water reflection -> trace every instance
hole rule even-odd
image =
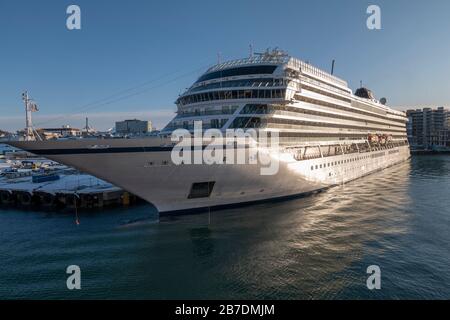
[[[385,251],[395,249],[395,239],[409,231],[408,213],[404,210],[411,201],[408,194],[410,162],[398,166],[326,191],[310,197],[290,201],[212,212],[210,217],[206,215],[182,216],[166,220],[162,223],[190,226],[189,231],[194,259],[201,258],[196,263],[205,263],[209,258],[212,265],[220,265],[212,272],[219,272],[222,278],[220,282],[221,290],[216,290],[210,285],[210,294],[218,298],[236,297],[249,298],[311,298],[321,296],[327,297],[331,293],[339,293],[350,282],[357,280],[364,286],[365,270],[358,274],[347,273],[343,272],[374,252],[379,255]],[[210,220],[210,224],[203,227],[195,227],[199,224],[205,224]],[[221,259],[222,263],[214,263],[214,259]],[[339,278],[335,276],[343,273]]]

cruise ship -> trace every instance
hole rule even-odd
[[[404,113],[388,107],[385,99],[376,100],[372,92],[366,88],[359,88],[353,93],[347,82],[308,63],[295,58],[280,50],[276,49],[252,55],[247,58],[219,63],[211,67],[176,100],[177,113],[157,137],[126,139],[29,141],[11,142],[14,146],[76,168],[120,187],[144,199],[155,206],[160,213],[177,213],[285,199],[315,192],[333,186],[339,185],[405,161],[410,157],[406,128],[407,119]],[[260,174],[262,164],[236,163],[224,158],[223,163],[207,164],[173,163],[172,153],[176,145],[172,138],[175,131],[181,129],[191,133],[200,120],[203,130],[214,129],[224,132],[231,129],[253,130],[278,137],[277,146],[257,144],[255,148],[263,149],[279,161],[277,172],[271,175]],[[243,147],[236,143],[235,148]]]

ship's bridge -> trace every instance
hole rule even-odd
[[[321,85],[327,85],[334,90],[340,90],[345,93],[352,93],[345,81],[290,56],[283,51],[277,49],[258,54],[254,54],[247,58],[229,61],[214,65],[198,78],[193,85],[177,99],[177,115],[163,131],[169,131],[179,128],[192,129],[194,121],[202,120],[205,128],[217,128],[222,129],[239,125],[235,123],[240,114],[244,112],[244,117],[253,117],[259,120],[270,115],[263,111],[251,115],[248,110],[255,110],[254,106],[258,106],[257,110],[265,110],[272,105],[284,105],[290,103],[301,89],[301,80],[306,77],[312,81],[320,81]]]
[[[211,102],[219,100],[254,99],[280,98],[284,96],[284,92],[280,90],[287,88],[288,82],[283,66],[289,61],[288,55],[280,50],[273,50],[260,54],[256,54],[248,58],[224,62],[216,65],[210,68],[184,93],[177,99],[176,103],[179,107],[206,102]]]

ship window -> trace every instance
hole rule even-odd
[[[311,170],[314,170],[314,166],[311,166]]]
[[[234,118],[232,125],[231,124],[230,128],[260,128],[261,126],[261,119],[256,117],[250,117],[252,118],[244,117],[239,117],[235,119]]]
[[[257,74],[272,74],[278,66],[269,65],[264,66],[250,66],[244,67],[234,68],[223,70],[218,71],[206,74],[202,76],[198,79],[196,83],[213,79],[226,77],[246,75]]]
[[[318,169],[318,165],[316,165],[315,167],[316,171]]]
[[[219,119],[212,119],[211,122],[211,128],[221,128],[221,126],[219,124]]]
[[[221,119],[220,122],[220,128],[221,128],[227,123],[228,119]]]
[[[215,180],[210,182],[206,182],[194,183],[192,184],[190,192],[187,199],[205,198],[209,197],[212,191],[215,184]]]
[[[219,81],[212,83],[205,84],[189,89],[190,93],[201,91],[215,89],[226,88],[249,87],[255,87],[253,88],[262,87],[268,87],[283,86],[283,82],[276,79],[269,78],[256,78],[254,79],[243,79],[239,80]]]
[[[267,114],[272,113],[274,112],[274,108],[271,106],[259,104],[247,104],[242,110],[240,113],[243,114]]]

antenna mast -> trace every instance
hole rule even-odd
[[[90,118],[86,117],[85,127],[83,128],[85,131],[86,136],[87,136],[92,132],[94,132],[94,130],[89,124],[89,119]]]
[[[217,55],[217,64],[220,64],[221,62],[221,52],[218,52]]]
[[[42,140],[35,130],[33,129],[32,120],[32,112],[37,112],[38,110],[37,104],[31,99],[29,98],[28,91],[26,91],[22,94],[22,98],[24,102],[26,114],[26,119],[25,140],[28,141],[32,141],[36,140],[36,136],[41,140]]]
[[[26,117],[26,125],[25,140],[28,141],[35,140],[35,139],[32,127],[32,122],[31,111],[29,105],[30,99],[27,91],[25,91],[22,95],[23,100],[25,105]]]

